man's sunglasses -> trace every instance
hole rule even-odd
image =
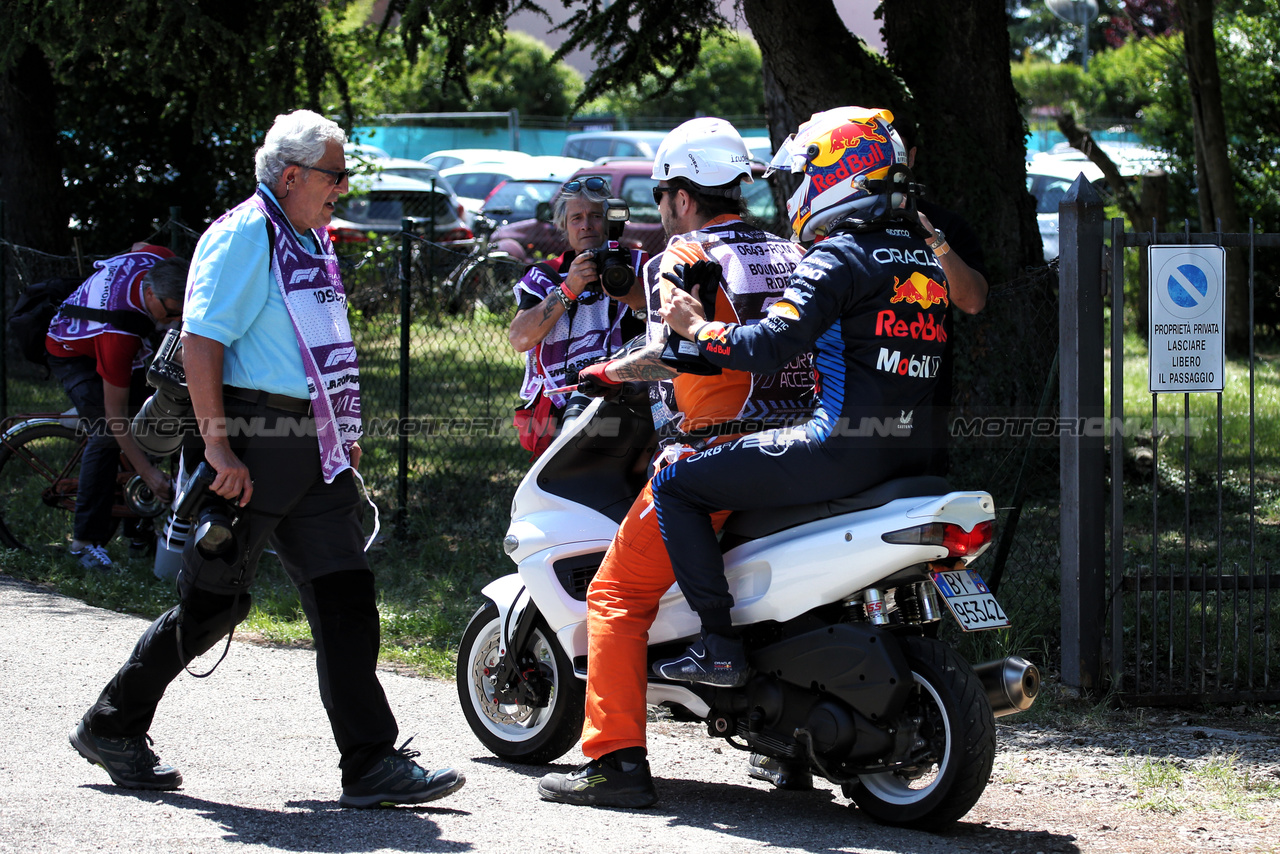
[[[333,178],[333,183],[335,186],[340,184],[351,176],[352,170],[348,169],[338,170],[330,170],[314,166],[309,166],[291,161],[289,165],[294,165],[306,169],[320,172]]]
[[[662,196],[665,193],[675,191],[677,188],[669,186],[665,187],[659,186],[654,186],[652,189],[652,193],[655,205],[660,207]]]
[[[591,176],[585,178],[572,180],[566,183],[563,187],[564,192],[570,194],[575,194],[579,192],[584,188],[589,191],[598,192],[606,191],[608,187],[606,179],[598,176]]]
[[[161,304],[165,311],[166,312],[164,318],[166,320],[180,318],[183,316],[183,306],[179,305],[176,309],[172,308],[168,303],[161,299]]]

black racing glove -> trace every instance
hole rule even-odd
[[[676,287],[697,297],[701,303],[707,320],[714,320],[716,298],[722,277],[722,266],[716,262],[700,260],[690,265],[676,264],[673,272],[663,273],[664,277]],[[721,367],[712,364],[702,356],[696,344],[669,329],[667,340],[660,358],[662,362],[680,372],[706,376],[721,374]]]

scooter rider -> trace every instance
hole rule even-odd
[[[682,592],[703,620],[703,638],[679,658],[655,663],[654,672],[666,678],[722,685],[744,685],[749,673],[742,642],[719,632],[734,605],[710,514],[723,508],[752,509],[834,499],[851,495],[889,479],[926,473],[930,461],[934,389],[945,347],[948,294],[945,273],[924,239],[929,236],[915,214],[906,153],[886,111],[847,107],[816,114],[781,149],[770,168],[787,168],[804,176],[787,209],[800,241],[822,238],[807,254],[763,324],[743,325],[707,319],[697,301],[674,288],[660,311],[672,330],[695,342],[700,356],[725,368],[767,371],[812,348],[818,377],[818,404],[812,421],[802,427],[754,435],[674,463],[655,476],[651,484],[659,525]]]
[[[785,424],[811,414],[811,369],[807,354],[799,355],[777,376],[761,377],[737,370],[677,374],[669,363],[680,363],[679,342],[667,341],[657,312],[671,283],[662,276],[682,266],[686,279],[699,281],[716,315],[747,324],[761,320],[769,303],[776,299],[802,254],[796,245],[743,223],[740,182],[752,182],[749,153],[737,130],[719,118],[698,118],[682,124],[665,137],[654,160],[655,199],[666,233],[673,236],[665,251],[650,261],[645,270],[649,304],[648,347],[625,357],[582,369],[579,389],[605,391],[627,380],[661,380],[651,387],[655,425],[666,442],[657,465],[742,434],[756,424]],[[655,803],[657,796],[646,758],[647,635],[662,597],[674,582],[670,561],[662,547],[649,486],[645,487],[622,523],[587,593],[589,645],[586,708],[582,750],[590,761],[573,772],[545,775],[538,785],[545,799],[584,805],[642,807]],[[713,517],[720,523],[728,513]]]

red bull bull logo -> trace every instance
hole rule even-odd
[[[888,142],[887,136],[878,130],[878,122],[874,119],[866,121],[852,121],[832,130],[830,137],[830,150],[832,154],[847,148],[860,146],[864,141],[884,143]]]
[[[948,293],[945,285],[937,282],[919,272],[915,272],[906,280],[901,280],[895,276],[891,303],[913,303],[926,310],[936,304],[949,305]]]

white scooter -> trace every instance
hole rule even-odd
[[[754,675],[746,687],[729,689],[649,677],[648,702],[706,722],[710,736],[831,780],[874,819],[897,825],[934,830],[965,815],[985,789],[995,754],[994,716],[1029,709],[1041,681],[1035,666],[1016,656],[973,667],[936,637],[947,611],[968,631],[1008,626],[1005,615],[978,575],[966,566],[992,542],[994,500],[985,492],[953,492],[940,477],[896,479],[840,501],[733,514],[721,535],[727,574]],[[552,762],[577,744],[583,724],[587,649],[586,590],[618,526],[645,482],[656,442],[644,390],[628,387],[616,401],[592,400],[536,462],[516,490],[505,547],[518,569],[483,588],[488,601],[473,617],[461,638],[456,683],[464,713],[477,737],[499,758],[528,765]],[[648,638],[650,662],[680,654],[700,630],[700,622],[674,584],[664,597]]]

